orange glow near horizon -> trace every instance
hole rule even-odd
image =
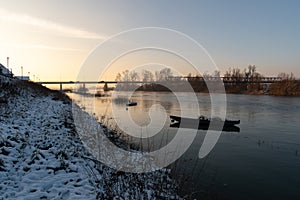
[[[160,9],[159,4],[155,6],[142,3],[147,9],[142,6],[139,8],[121,1],[112,3],[95,2],[91,3],[83,2],[74,2],[70,4],[66,2],[52,2],[47,5],[43,2],[29,0],[25,2],[4,1],[0,9],[0,30],[1,34],[0,41],[0,63],[6,66],[6,58],[10,57],[9,67],[15,75],[21,75],[21,65],[23,69],[23,75],[29,75],[32,81],[75,81],[81,68],[92,51],[102,42],[111,36],[129,29],[151,25],[159,27],[171,27],[187,34],[203,45],[211,55],[223,75],[230,67],[243,69],[250,65],[256,65],[258,72],[266,76],[276,76],[281,72],[292,73],[300,79],[299,61],[298,57],[299,51],[298,38],[299,26],[294,25],[295,19],[288,15],[281,16],[286,20],[270,21],[277,25],[273,26],[269,22],[267,31],[263,20],[259,21],[254,21],[246,15],[237,17],[238,13],[234,12],[227,12],[235,17],[228,21],[222,19],[227,17],[215,12],[216,16],[212,17],[210,8],[204,9],[201,2],[188,4],[181,2],[190,9],[185,10],[178,6],[175,13],[167,13]],[[100,79],[107,80],[114,80],[117,73],[139,66],[149,67],[151,63],[173,68],[185,75],[189,73],[196,74],[192,67],[180,59],[163,53],[155,54],[151,53],[142,54],[135,52],[117,59]],[[116,9],[116,4],[127,8],[118,12],[110,12]],[[270,11],[269,14],[275,19],[279,18],[280,13]],[[262,32],[248,33],[252,25]],[[157,11],[155,16],[150,15],[149,11]],[[212,71],[203,68],[203,72],[213,73]],[[65,7],[70,8],[68,12],[60,8]],[[134,16],[135,11],[140,13],[139,17]],[[259,16],[263,19],[265,10]],[[277,29],[283,25],[282,31]],[[152,72],[159,68],[153,67]],[[105,66],[98,66],[105,70]],[[116,41],[126,43],[129,41]],[[178,15],[181,11],[185,14]],[[247,20],[241,22],[245,17]],[[269,34],[272,30],[274,34]]]

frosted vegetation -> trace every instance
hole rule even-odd
[[[70,99],[58,92],[53,91],[36,84],[15,79],[0,76],[0,187],[0,194],[2,198],[7,199],[180,199],[176,193],[176,185],[170,177],[168,169],[164,169],[150,173],[142,174],[134,174],[117,171],[106,166],[96,160],[85,148],[76,132],[72,115],[72,108]],[[112,134],[109,130],[103,128],[103,130]]]

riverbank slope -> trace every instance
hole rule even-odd
[[[105,166],[95,160],[85,148],[76,132],[72,116],[72,103],[70,99],[59,92],[50,90],[37,84],[6,77],[0,76],[0,109],[1,113],[0,118],[0,193],[2,198],[7,199],[111,199],[115,198],[130,199],[158,199],[165,198],[180,199],[175,193],[176,187],[172,185],[172,181],[167,175],[168,169],[146,174],[135,174],[121,173]]]

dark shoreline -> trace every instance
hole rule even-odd
[[[249,95],[264,96],[281,97],[300,97],[300,93],[299,95],[280,95],[270,94],[266,94],[262,91],[243,92],[229,92],[227,90],[225,94],[243,95]],[[135,91],[142,92],[149,92],[166,93],[172,93],[172,91],[168,90],[137,90]],[[209,92],[207,91],[193,91],[197,94],[202,94],[200,93],[209,94]],[[123,92],[130,91],[132,90],[117,90]],[[217,94],[223,94],[225,93],[221,93],[215,92]],[[176,91],[179,92],[186,92],[184,91]]]

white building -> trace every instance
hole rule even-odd
[[[15,77],[21,80],[29,81],[30,79],[30,77],[28,76],[17,76]]]

